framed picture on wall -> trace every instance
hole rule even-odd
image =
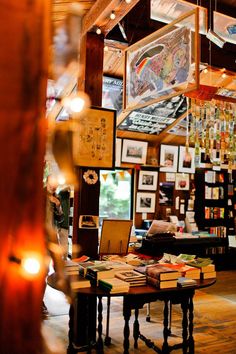
[[[185,146],[180,146],[179,155],[179,165],[178,170],[179,172],[188,173],[194,173],[195,171],[195,161],[194,163],[195,157],[195,149],[190,147],[189,146],[187,150]]]
[[[138,188],[140,190],[155,190],[157,189],[157,185],[158,173],[157,171],[142,171],[142,169],[139,173]]]
[[[115,164],[115,141],[116,133],[115,135],[116,121],[116,111],[114,110],[97,107],[92,107],[86,111],[84,115],[77,120],[78,124],[76,128],[75,134],[73,134],[73,150],[75,163],[77,166],[109,169],[113,169]]]
[[[175,188],[177,190],[189,190],[190,183],[189,180],[189,174],[185,173],[176,173]]]
[[[178,146],[166,145],[162,144],[160,148],[160,171],[163,172],[177,172],[178,158]]]
[[[147,162],[146,161],[148,142],[142,141],[131,140],[127,139],[123,139],[122,150],[122,162],[132,163],[139,164],[144,164]]]
[[[147,193],[139,192],[137,193],[136,204],[136,212],[145,213],[153,213],[155,212],[155,208],[156,194],[154,193]]]
[[[198,52],[199,40],[198,36],[199,28],[199,11],[198,8],[186,13],[169,24],[125,49],[125,63],[124,102],[124,110],[131,110],[147,106],[159,101],[182,94],[183,93],[197,89],[199,85],[199,57]]]

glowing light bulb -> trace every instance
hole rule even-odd
[[[66,179],[64,175],[60,174],[57,179],[58,183],[58,184],[63,185],[66,183]]]
[[[68,110],[75,113],[79,113],[81,112],[90,105],[90,101],[89,97],[86,93],[78,91],[77,94],[65,97],[62,101],[63,106]]]
[[[208,73],[208,69],[207,68],[202,71],[206,74]]]
[[[132,0],[126,0],[124,1],[128,4],[131,3]]]
[[[100,35],[102,32],[100,28],[98,27],[96,30],[96,34]]]
[[[222,78],[226,78],[227,77],[226,73],[223,73],[222,76]]]
[[[114,20],[116,17],[115,13],[112,11],[110,15],[110,19]]]
[[[108,46],[104,46],[104,51],[107,52],[108,52],[109,48],[108,50]]]
[[[29,257],[25,257],[27,258],[22,259],[21,265],[25,272],[31,275],[37,275],[39,272],[41,268],[41,266],[39,260],[37,258]]]

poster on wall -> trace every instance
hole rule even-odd
[[[122,130],[149,134],[158,135],[159,134],[187,111],[187,106],[186,99],[183,95],[179,95],[163,101],[158,102],[149,106],[134,110],[128,114],[121,113],[120,119],[123,115],[125,117],[118,126],[117,130]]]
[[[199,84],[198,64],[198,54],[196,49],[198,48],[198,7],[196,9],[182,16],[168,25],[129,47],[125,51],[125,61],[126,71],[124,90],[124,110],[131,110],[149,105],[164,99],[172,97],[188,91],[197,89]],[[195,33],[194,37],[191,27],[195,24]],[[185,24],[181,27],[181,21]]]
[[[175,184],[174,182],[160,182],[159,187],[159,204],[162,205],[169,205],[169,206],[173,205],[174,188]]]
[[[115,138],[116,116],[116,112],[113,110],[95,107],[92,107],[86,111],[84,115],[79,118],[75,133],[73,134],[74,158],[76,165],[84,167],[114,168],[115,160]]]

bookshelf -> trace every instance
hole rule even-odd
[[[197,169],[195,173],[195,181],[196,195],[194,208],[195,210],[195,219],[198,226],[199,230],[206,231],[219,238],[220,242],[216,247],[210,247],[206,249],[206,255],[207,255],[215,259],[216,263],[225,263],[228,253],[228,235],[235,234],[234,224],[235,220],[235,183],[234,174],[229,174],[227,170],[222,170],[218,171],[203,169]]]

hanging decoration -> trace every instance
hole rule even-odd
[[[83,175],[83,177],[86,183],[90,185],[96,184],[98,180],[98,176],[96,172],[97,171],[91,170],[90,169],[86,171]]]
[[[195,149],[195,166],[200,168],[202,158],[205,161],[208,160],[212,163],[212,165],[218,168],[224,167],[228,168],[229,172],[236,168],[236,104],[228,102],[212,100],[213,101],[203,101],[192,98],[190,102],[191,114],[191,118],[189,124],[189,137],[187,137],[186,148],[188,145],[188,141],[194,145]],[[202,157],[202,151],[204,156]]]

